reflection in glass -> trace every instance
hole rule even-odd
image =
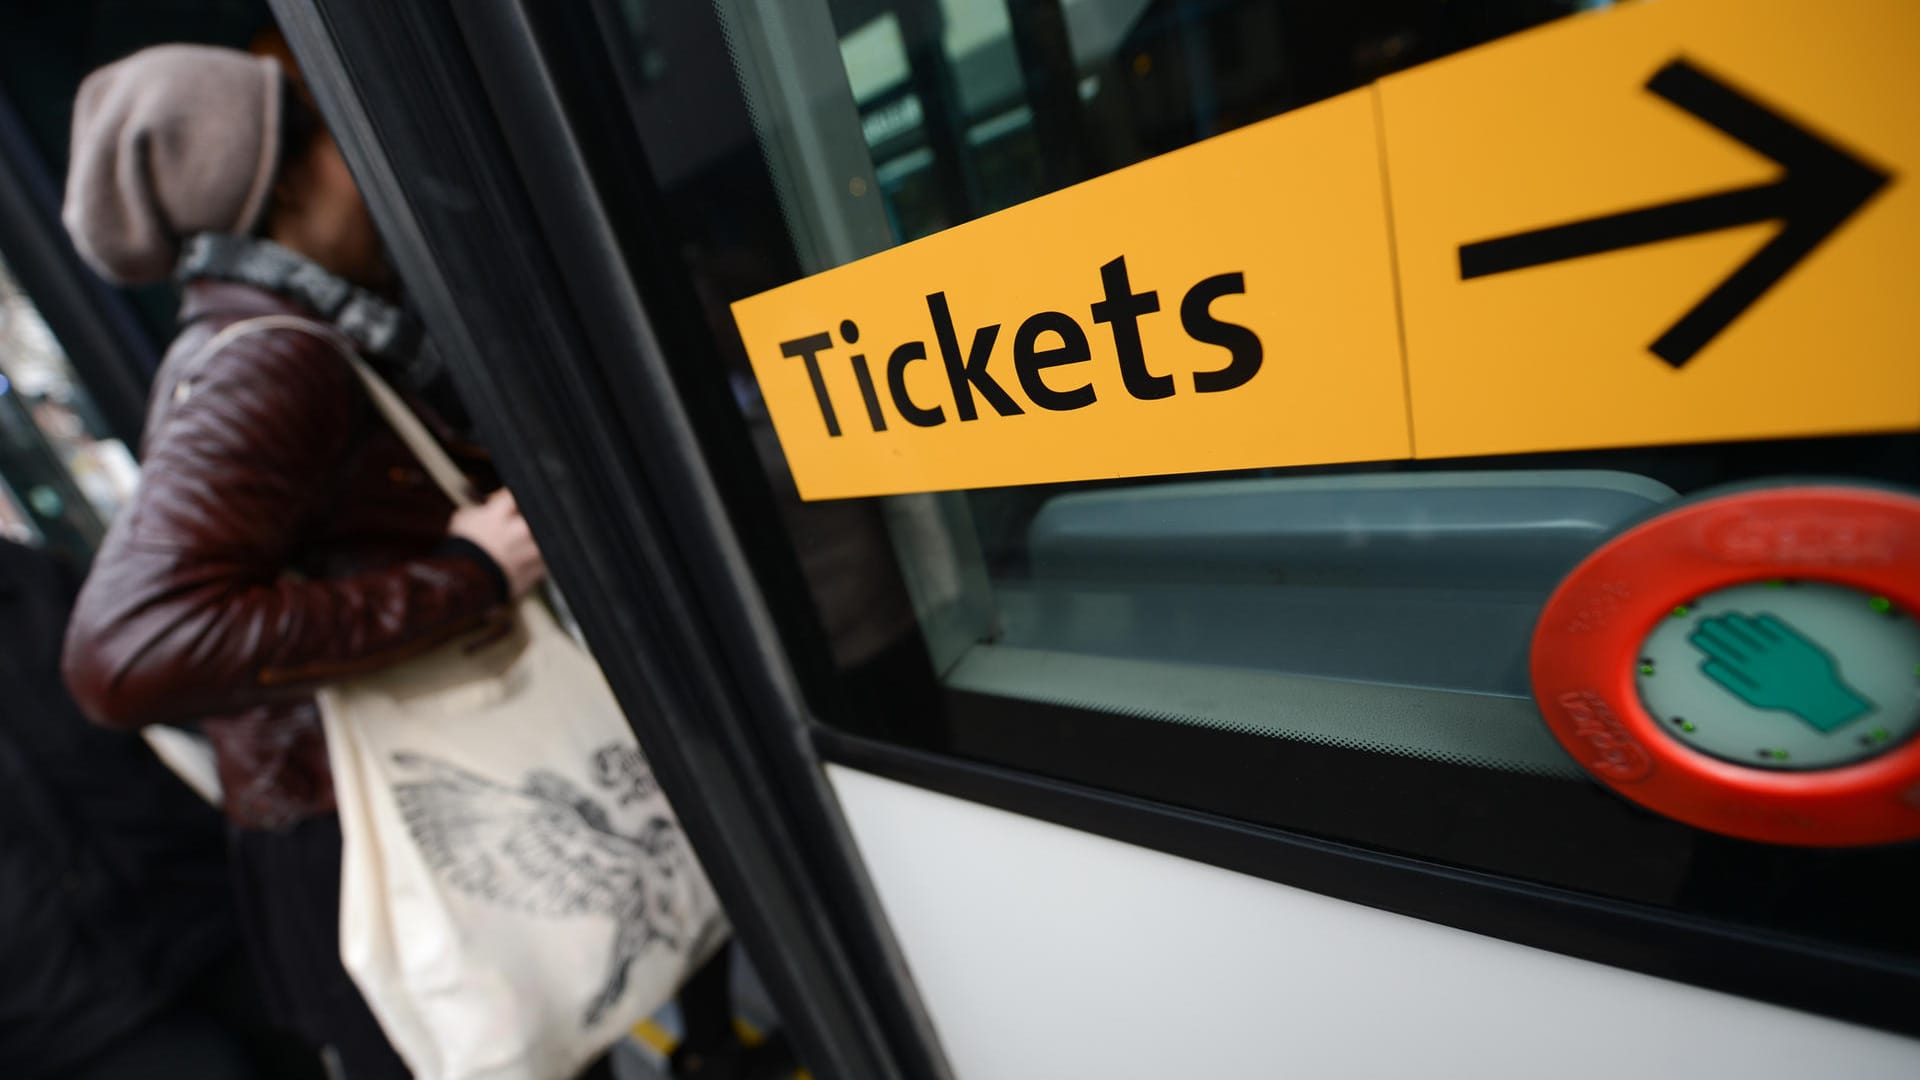
[[[1413,0],[1286,0],[834,0],[829,4],[863,132],[895,236],[910,240],[1231,129],[1360,87],[1382,76],[1602,3],[1591,0],[1489,0],[1468,4]]]
[[[134,457],[123,443],[106,435],[107,427],[57,341],[17,282],[0,262],[0,470],[8,490],[0,500],[0,529],[24,539],[44,539],[82,559],[89,557],[105,526],[129,499],[139,478]]]

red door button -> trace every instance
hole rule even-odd
[[[1920,837],[1920,498],[1886,491],[1838,486],[1811,486],[1740,492],[1692,502],[1629,530],[1600,548],[1569,575],[1545,607],[1532,644],[1534,690],[1551,731],[1586,770],[1620,794],[1666,816],[1715,832],[1772,843],[1821,846],[1881,844]]]

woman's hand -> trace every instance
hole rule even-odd
[[[504,489],[496,492],[483,503],[457,510],[449,522],[448,535],[467,540],[480,548],[499,566],[507,580],[512,599],[519,599],[542,581],[547,573],[544,561],[512,494]]]

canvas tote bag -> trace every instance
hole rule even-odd
[[[216,809],[222,808],[224,800],[223,788],[218,775],[216,758],[210,742],[197,733],[169,726],[150,725],[140,730],[148,747],[160,761],[203,800]]]
[[[344,842],[340,931],[343,962],[392,1042],[419,1080],[560,1080],[574,1074],[668,1000],[728,935],[718,903],[599,668],[538,599],[520,601],[509,626],[472,634],[392,668],[329,686],[319,694]],[[273,316],[249,321],[254,329],[295,329],[325,337],[352,365],[382,414],[456,506],[472,504],[464,476],[397,395],[330,329],[307,320]]]

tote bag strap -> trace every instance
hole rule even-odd
[[[289,315],[268,315],[238,321],[217,332],[187,363],[186,370],[175,392],[176,401],[184,401],[192,392],[192,380],[212,355],[240,337],[272,330],[292,330],[320,338],[336,350],[361,380],[376,408],[455,507],[476,505],[469,480],[430,432],[393,389],[358,354],[351,344],[333,329],[315,320]]]
[[[274,315],[251,318],[230,325],[214,336],[189,362],[180,384],[189,393],[192,378],[216,350],[244,335],[278,329],[293,330],[319,337],[334,347],[359,377],[377,409],[454,506],[462,508],[477,505],[469,480],[405,402],[359,355],[348,340],[321,322],[296,316]],[[530,595],[518,604],[520,616],[536,623],[557,619],[558,628],[584,650],[585,640],[556,586],[549,579],[542,588],[552,608],[541,605]],[[176,391],[176,398],[183,400],[187,394]]]

